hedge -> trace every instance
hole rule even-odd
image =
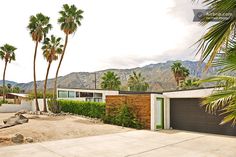
[[[67,112],[75,114],[82,115],[94,118],[103,118],[105,115],[105,103],[95,102],[88,102],[72,100],[58,100],[58,104],[61,106],[61,110],[64,112]]]

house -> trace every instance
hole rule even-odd
[[[124,92],[120,91],[118,95],[110,95],[106,96],[106,111],[108,115],[114,108],[123,104],[128,104],[132,106],[137,117],[139,119],[145,124],[145,128],[153,130],[160,129],[172,129],[192,131],[207,133],[210,133],[236,136],[236,127],[233,127],[229,124],[219,125],[224,116],[220,115],[213,115],[206,112],[204,107],[201,107],[201,99],[211,94],[214,90],[214,88],[201,88],[203,89],[181,90],[176,91],[154,92]]]
[[[68,88],[58,88],[57,91],[57,98],[60,99],[76,100],[85,101],[101,102],[105,102],[105,100],[106,96],[111,95],[118,95],[119,93],[120,92],[115,90],[111,90],[93,89],[80,89],[74,88],[76,89]]]
[[[21,104],[22,100],[23,102],[28,100],[28,95],[27,94],[15,93],[7,93],[6,96],[6,100],[10,103],[17,104]]]

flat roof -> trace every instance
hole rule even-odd
[[[162,93],[173,92],[177,92],[186,91],[199,90],[209,89],[216,88],[215,86],[213,87],[201,87],[189,89],[181,89],[177,90],[179,89],[171,90],[167,90],[162,92]]]
[[[66,89],[70,90],[68,89],[81,90],[94,90],[107,91],[118,91],[120,90],[116,90],[102,89],[98,89],[92,88],[94,89],[88,88],[69,88],[59,87],[56,89]]]
[[[163,94],[163,92],[146,92],[132,91],[119,91],[119,94]]]

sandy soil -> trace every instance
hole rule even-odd
[[[40,116],[29,115],[25,115],[26,117],[31,118],[28,123],[11,127],[9,128],[0,129],[0,138],[10,137],[17,133],[21,134],[25,137],[32,137],[34,140],[34,142],[39,142],[44,141],[64,139],[71,138],[76,138],[88,136],[92,136],[106,134],[125,132],[133,130],[129,128],[123,128],[119,126],[104,124],[96,120],[92,120],[83,117],[67,115],[69,116],[59,116],[55,117],[47,116],[40,115]],[[2,120],[8,118],[15,114],[4,113],[0,113],[0,125],[2,122]],[[0,146],[13,145],[10,141],[0,142]]]

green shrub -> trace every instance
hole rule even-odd
[[[123,105],[118,111],[115,115],[111,116],[112,115],[108,115],[104,116],[103,120],[104,122],[105,123],[118,125],[124,127],[128,127],[140,129],[144,127],[143,126],[140,121],[136,118],[134,113],[133,113],[132,109],[127,106],[129,105]]]
[[[61,106],[61,110],[64,112],[74,113],[75,114],[82,115],[94,118],[101,118],[105,116],[105,103],[95,102],[86,102],[82,101],[68,100],[58,100],[59,106]]]
[[[43,92],[42,91],[38,91],[37,93],[37,97],[38,99],[42,99],[43,97]],[[34,92],[30,92],[29,94],[28,92],[28,98],[32,100],[33,99],[35,98]],[[46,93],[46,98],[53,98],[53,93],[49,91]]]
[[[61,107],[58,102],[58,101],[54,99],[50,99],[46,102],[48,103],[48,108],[51,112],[56,113],[60,113],[61,111]]]
[[[0,106],[3,104],[8,104],[8,101],[4,100],[6,101],[0,100]]]

